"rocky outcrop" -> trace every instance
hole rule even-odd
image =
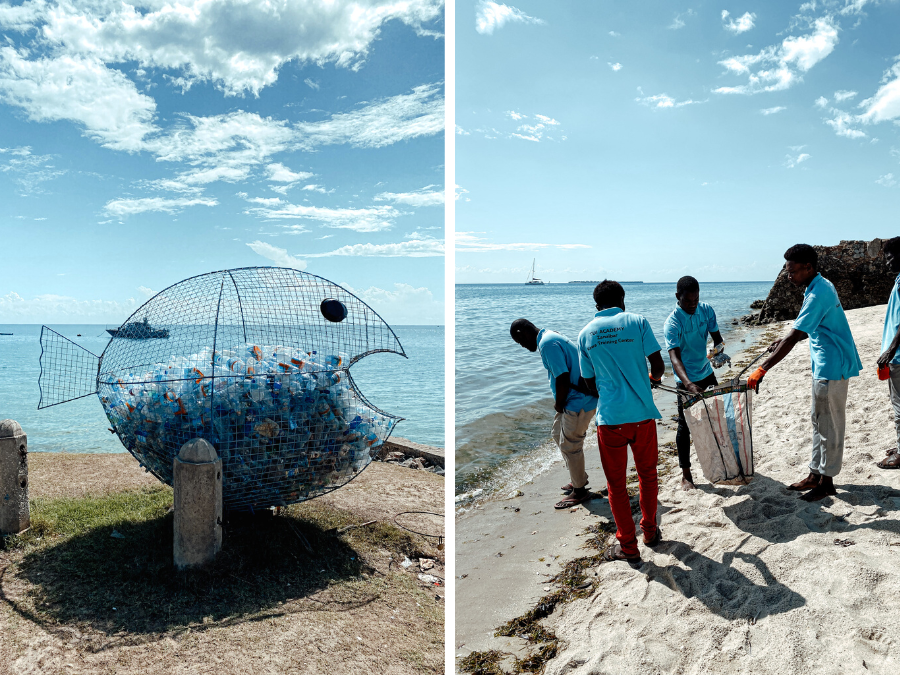
[[[882,255],[882,238],[869,241],[842,241],[836,246],[815,246],[818,256],[818,270],[823,276],[834,284],[844,309],[848,310],[887,303],[893,285],[894,277],[887,268]],[[775,282],[759,313],[742,317],[743,322],[749,324],[763,324],[795,318],[802,304],[804,289],[795,287],[789,281],[783,268]]]

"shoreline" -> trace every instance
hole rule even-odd
[[[586,554],[581,547],[584,529],[599,522],[612,522],[612,515],[606,498],[595,498],[572,509],[557,511],[552,506],[562,497],[559,489],[569,478],[558,449],[554,446],[549,451],[551,458],[531,479],[501,493],[497,490],[456,506],[456,616],[455,657],[463,657],[474,651],[496,650],[520,656],[527,651],[525,639],[492,636],[498,626],[530,610],[551,586],[546,581],[561,570],[568,562]],[[669,489],[680,488],[680,476],[674,444],[677,421],[670,418],[678,413],[673,394],[654,390],[654,398],[662,416],[657,425],[660,454],[660,494],[665,484]],[[736,326],[738,341],[726,342],[726,351],[732,358],[732,369],[715,371],[719,381],[734,376],[766,346],[766,335],[771,329],[783,330],[781,323],[764,326]],[[592,422],[584,445],[585,465],[593,492],[606,487],[597,445],[596,428]],[[705,483],[695,456],[691,462],[696,481]],[[742,346],[732,352],[728,344]],[[629,468],[634,465],[629,452]]]
[[[455,510],[458,517],[487,502],[498,499],[504,499],[506,495],[536,480],[562,462],[560,453],[548,435],[552,417],[548,420],[546,437],[538,446],[524,452],[510,455],[489,469],[489,476],[504,475],[512,477],[502,485],[494,488],[480,488],[455,495]],[[720,382],[732,378],[765,347],[758,342],[775,326],[782,326],[779,322],[762,326],[732,325],[732,329],[729,337],[738,338],[737,342],[726,340],[726,351],[732,358],[731,368],[714,371]],[[654,401],[662,416],[658,424],[659,444],[674,443],[677,421],[677,402],[672,394],[654,390]],[[665,383],[674,386],[674,375],[667,364]],[[596,445],[596,429],[593,422],[588,433],[588,440],[593,436]],[[537,406],[544,401],[551,408],[552,402],[549,397],[531,404]]]

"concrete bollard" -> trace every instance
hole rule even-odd
[[[212,445],[204,439],[194,439],[183,446],[174,461],[173,481],[174,493],[174,565],[179,569],[198,566],[211,562],[222,546],[222,463]]]
[[[7,419],[0,421],[0,534],[19,534],[30,527],[30,517],[28,493],[27,436],[16,421]]]

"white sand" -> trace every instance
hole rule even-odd
[[[865,370],[849,386],[844,465],[835,482],[839,495],[809,505],[784,486],[807,476],[811,445],[811,372],[807,342],[799,343],[788,357],[768,374],[754,403],[754,439],[758,475],[748,487],[714,487],[703,480],[695,456],[697,491],[681,492],[678,472],[673,472],[660,487],[665,542],[654,551],[642,546],[643,564],[638,570],[621,561],[597,567],[601,585],[591,597],[560,607],[546,622],[562,640],[559,655],[548,664],[547,675],[759,673],[900,673],[900,471],[879,470],[875,465],[897,441],[886,383],[877,380],[874,363],[879,354],[884,305],[847,312]],[[852,546],[836,546],[835,539],[852,540]]]

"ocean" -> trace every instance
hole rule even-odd
[[[473,490],[500,491],[525,483],[561,457],[549,435],[554,413],[547,374],[537,353],[528,352],[513,341],[508,333],[511,321],[525,317],[540,327],[550,328],[575,340],[582,327],[594,316],[593,284],[550,284],[539,286],[520,284],[458,285],[456,286],[456,478],[456,494]],[[732,355],[741,348],[746,329],[731,322],[750,312],[749,303],[766,297],[774,282],[723,282],[701,284],[701,300],[715,309],[728,354]],[[670,283],[624,284],[626,310],[646,316],[661,346],[663,323],[675,306],[675,282]],[[662,348],[669,384],[674,384],[666,350]]]
[[[13,419],[19,422],[28,437],[29,452],[126,452],[118,437],[108,431],[109,424],[97,396],[93,395],[38,411],[40,362],[40,325],[0,325],[0,333],[14,333],[0,337],[0,419]],[[359,389],[372,404],[388,412],[406,418],[396,426],[396,435],[424,444],[444,447],[444,328],[440,326],[401,326],[393,327],[409,358],[405,359],[395,354],[376,353],[367,357],[351,367],[351,373]],[[109,341],[103,325],[67,325],[48,326],[99,356]]]

